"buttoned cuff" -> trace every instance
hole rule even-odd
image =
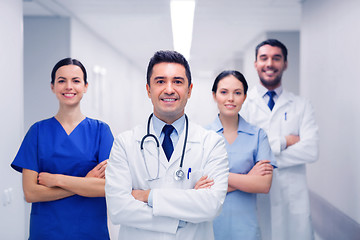
[[[148,206],[153,207],[153,192],[151,189],[148,197],[148,203],[147,201]]]
[[[280,138],[280,143],[281,151],[285,150],[286,148],[286,139],[287,138],[284,137]]]

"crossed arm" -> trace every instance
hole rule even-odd
[[[229,173],[228,184],[228,193],[235,190],[239,190],[250,193],[268,193],[270,189],[272,180],[273,168],[269,160],[261,160],[255,164],[253,168],[250,170],[248,174]]]
[[[40,202],[57,200],[74,195],[80,195],[86,197],[105,197],[105,192],[104,188],[105,184],[105,171],[107,164],[107,159],[96,166],[84,177],[77,177],[60,174],[54,174],[43,172],[39,173],[35,171],[27,169],[23,169],[22,178],[24,195],[27,202]]]
[[[271,165],[269,160],[261,160],[250,170],[248,174],[243,174],[229,173],[228,184],[228,192],[239,190],[246,192],[253,193],[268,193],[270,189],[272,180],[273,166]],[[194,189],[203,189],[210,188],[214,184],[214,180],[207,177],[208,176],[204,176],[199,179],[195,185]],[[147,203],[150,191],[151,190],[132,190],[132,194],[135,199],[143,202]]]
[[[206,176],[202,176],[197,182],[195,185],[194,189],[208,189],[214,184],[214,180],[209,178]],[[146,203],[148,202],[148,199],[150,192],[149,188],[148,190],[132,190],[132,194],[135,199]]]

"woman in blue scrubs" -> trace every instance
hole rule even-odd
[[[219,110],[219,114],[209,128],[215,131],[225,138],[229,161],[229,168],[228,191],[221,214],[214,221],[214,232],[216,240],[246,239],[247,240],[260,239],[260,233],[258,225],[256,209],[256,193],[268,193],[271,185],[273,167],[275,167],[275,160],[270,148],[266,134],[263,130],[247,123],[239,114],[241,107],[245,100],[248,87],[247,83],[243,75],[237,71],[224,71],[217,76],[214,82],[212,90],[214,99],[216,102]]]
[[[78,239],[109,239],[107,224],[107,215],[105,199],[105,169],[113,141],[113,136],[109,127],[106,123],[84,116],[80,109],[80,102],[88,87],[87,76],[84,66],[76,59],[67,58],[58,62],[54,67],[51,74],[51,88],[59,102],[59,110],[54,117],[37,122],[30,127],[11,166],[17,171],[22,172],[23,184],[23,189],[26,201],[32,203],[29,239]]]

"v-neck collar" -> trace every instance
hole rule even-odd
[[[62,125],[55,117],[55,115],[53,118],[58,124],[64,133],[68,136],[70,136],[83,122],[88,118],[86,117],[76,125],[74,129],[68,134],[65,129]]]

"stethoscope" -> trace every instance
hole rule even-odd
[[[160,145],[158,140],[156,136],[150,133],[150,124],[153,113],[149,116],[148,120],[147,129],[147,133],[142,139],[140,145],[140,147],[142,155],[145,165],[147,173],[150,179],[148,180],[154,180],[159,178],[160,160],[160,152],[159,147]],[[157,167],[157,173],[155,178],[152,178],[147,165],[145,158],[144,149],[143,147],[145,139],[149,137],[155,139],[155,141],[157,149],[158,160]],[[185,113],[185,123],[186,121],[185,136],[184,143],[182,153],[179,169],[174,172],[174,179],[177,181],[183,180],[185,176],[185,174],[183,170],[182,169],[187,140],[188,132],[188,119]]]

